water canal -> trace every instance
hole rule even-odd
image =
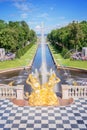
[[[24,86],[25,93],[27,91],[31,92],[31,88],[30,86],[26,84],[26,80],[29,74],[32,73],[36,74],[38,76],[39,73],[39,77],[41,81],[40,75],[41,77],[41,72],[43,68],[41,67],[42,65],[42,44],[39,44],[38,47],[36,54],[33,61],[31,69],[26,69],[26,66],[25,69],[19,71],[17,70],[9,72],[1,73],[0,76],[0,83],[7,84],[13,81],[14,81],[14,85],[23,84],[24,84],[25,88]],[[72,84],[72,82],[77,80],[79,84],[80,83],[81,85],[82,81],[86,81],[87,79],[87,73],[83,73],[72,71],[67,70],[69,71],[67,71],[63,66],[62,70],[58,70],[55,64],[52,56],[48,46],[49,45],[45,44],[45,53],[46,59],[47,71],[47,75],[51,75],[50,74],[53,70],[56,74],[58,78],[59,77],[61,80],[61,82],[54,87],[54,90],[58,96],[61,96],[61,84]],[[64,74],[66,73],[67,75]]]

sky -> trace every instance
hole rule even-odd
[[[75,20],[81,22],[79,21],[87,20],[87,0],[0,0],[0,19],[6,21],[6,22],[11,21],[22,21],[22,20],[26,21],[30,28],[30,29],[34,29],[38,34],[41,30],[42,24],[43,22],[44,28],[45,33],[48,33],[53,29],[59,28],[65,26]]]

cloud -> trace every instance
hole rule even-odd
[[[33,21],[29,21],[28,24],[31,25],[35,25],[39,22]]]
[[[39,25],[38,24],[35,28],[35,30],[39,31],[40,29],[41,31],[41,26]]]
[[[21,16],[21,18],[25,19],[28,18],[28,14],[26,13],[22,13]]]
[[[64,21],[63,23],[57,24],[52,28],[54,29],[58,29],[66,26],[70,23],[68,22],[66,22]]]
[[[32,4],[28,2],[26,1],[28,0],[12,0],[13,2],[13,6],[15,6],[18,10],[19,12],[20,10],[20,17],[24,19],[27,19],[29,14],[30,14],[31,11],[32,13]]]
[[[36,32],[37,33],[41,33],[41,26],[40,25],[36,25],[34,29]]]
[[[13,4],[13,6],[15,6],[18,10],[26,13],[27,12],[31,12],[33,7],[32,3],[31,3],[27,0],[12,0]]]
[[[27,3],[20,3],[16,2],[15,1],[14,6],[20,10],[21,11],[29,11],[29,8]]]
[[[47,18],[48,17],[48,13],[44,13],[39,15],[36,17],[43,18]]]
[[[63,20],[66,18],[64,16],[60,16],[59,18],[58,16],[58,19]]]

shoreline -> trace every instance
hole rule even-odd
[[[82,72],[86,72],[87,74],[87,70],[83,68],[84,69],[80,68],[75,67],[77,68],[74,67],[70,67],[66,66],[62,67],[57,65],[57,69],[63,69],[64,68],[66,70],[78,71]]]
[[[13,68],[4,70],[0,70],[0,74],[4,74],[4,73],[18,71],[31,69],[31,64],[30,66],[22,67]],[[69,67],[68,66],[64,67],[65,70],[69,70],[76,71],[84,73],[84,72],[87,73],[87,70],[86,69],[82,69],[75,67],[77,68],[73,67]],[[63,69],[63,67],[56,65],[57,67],[57,69]]]
[[[31,69],[31,66],[26,66],[28,67],[20,67],[8,69],[4,70],[0,70],[0,74],[6,73],[9,72],[19,71],[29,69]]]

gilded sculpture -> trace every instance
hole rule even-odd
[[[54,86],[58,83],[60,82],[60,80],[56,75],[54,72],[49,78],[48,82],[41,85],[40,84],[38,80],[34,75],[30,74],[27,79],[26,82],[28,84],[31,86],[33,91],[32,92],[30,95],[28,94],[25,95],[28,97],[29,101],[29,105],[32,106],[46,106],[55,105],[55,106],[59,105],[59,101],[57,96],[53,90]]]

